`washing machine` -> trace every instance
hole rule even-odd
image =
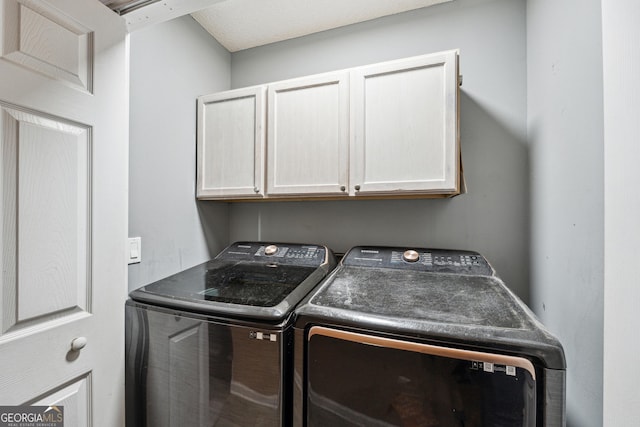
[[[128,427],[231,426],[275,426],[290,425],[292,334],[293,309],[308,292],[320,282],[335,265],[335,258],[328,248],[320,245],[249,242],[236,242],[228,247],[212,260],[133,291],[126,303],[126,419]]]
[[[565,384],[566,364],[562,345],[539,321],[524,303],[511,292],[482,255],[469,251],[392,247],[360,247],[350,249],[336,268],[296,309],[293,395],[294,425],[311,427],[376,426],[434,426],[533,427],[565,425]]]

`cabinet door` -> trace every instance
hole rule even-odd
[[[347,195],[349,127],[348,88],[348,72],[315,76],[280,82],[270,85],[268,91],[268,148],[267,195]]]
[[[350,193],[355,195],[428,193],[456,194],[459,190],[459,151],[457,113],[458,107],[458,77],[457,50],[405,59],[354,69],[351,74],[352,142],[351,148]]]
[[[198,97],[197,172],[197,197],[202,199],[213,198],[246,198],[263,196],[265,130],[264,125],[265,117],[266,87],[253,87]]]

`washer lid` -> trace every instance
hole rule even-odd
[[[276,320],[286,316],[291,310],[326,274],[334,264],[329,250],[323,246],[309,245],[246,243],[234,243],[212,260],[143,287],[132,292],[130,296],[134,300],[209,314],[229,314],[238,316]]]

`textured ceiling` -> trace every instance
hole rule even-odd
[[[421,8],[453,0],[224,0],[210,7],[191,14],[209,33],[229,51],[233,52],[305,35],[415,9]]]

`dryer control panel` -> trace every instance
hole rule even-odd
[[[361,266],[366,267],[400,269],[430,272],[458,274],[483,275],[493,275],[493,270],[484,257],[478,253],[472,251],[437,249],[392,247],[367,247],[359,246],[351,249],[342,260],[342,264],[348,266]]]

